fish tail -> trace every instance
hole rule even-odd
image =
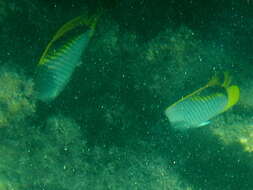
[[[226,111],[227,110],[237,103],[239,99],[240,95],[240,90],[238,86],[234,85],[227,87],[226,89],[228,100],[227,104],[224,109],[223,111]]]
[[[229,72],[224,72],[223,75],[224,73],[224,77],[223,82],[221,86],[225,88],[228,88],[230,86],[232,79],[231,74],[230,76]]]
[[[210,80],[207,84],[206,86],[208,87],[213,86],[219,85],[222,83],[220,81],[222,80],[220,78],[216,73]]]
[[[229,72],[223,72],[223,76],[220,75],[222,74],[215,74],[207,84],[208,87],[213,86],[221,86],[225,88],[229,87],[230,84],[232,80],[231,74],[230,76]]]
[[[224,72],[223,73],[223,77],[222,79],[220,78],[216,75],[215,78],[217,78],[215,82],[216,82],[216,85],[218,85],[224,88],[226,91],[227,96],[228,100],[226,105],[222,112],[226,111],[227,110],[233,106],[238,102],[240,95],[240,91],[239,87],[235,85],[231,85],[232,79],[232,77],[228,71]]]

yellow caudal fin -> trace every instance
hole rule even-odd
[[[231,86],[230,86],[227,88],[226,89],[227,94],[228,98],[228,102],[223,111],[225,111],[230,108],[238,102],[240,95],[240,90],[238,86],[234,85],[233,85]]]

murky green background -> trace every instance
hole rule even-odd
[[[253,190],[253,98],[253,0],[213,0],[209,1],[191,0],[139,0],[62,1],[50,0],[0,0],[0,190],[81,190],[85,189],[98,190],[140,189],[157,190]],[[45,48],[59,27],[73,18],[87,12],[94,14],[102,9],[104,13],[97,25],[96,31],[85,52],[82,59],[83,64],[76,69],[70,81],[62,93],[53,102],[46,104],[37,100],[33,82],[37,64]],[[240,101],[231,110],[214,118],[209,126],[181,132],[173,129],[164,114],[165,108],[184,96],[203,86],[215,73],[229,71],[233,79],[233,83],[239,86],[241,93]]]

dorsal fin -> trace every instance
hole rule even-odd
[[[91,28],[92,29],[94,29],[96,25],[97,21],[100,16],[100,14],[98,15],[94,15],[90,17],[89,17],[86,15],[82,15],[75,18],[71,20],[62,26],[57,32],[53,38],[52,41],[54,41],[58,39],[62,36],[67,32],[71,30],[77,26],[80,26],[85,25]]]
[[[43,53],[40,59],[39,64],[39,65],[43,64],[43,61],[49,49],[54,42],[61,37],[66,33],[71,30],[78,26],[82,26],[85,25],[89,27],[94,31],[97,22],[102,13],[88,17],[87,15],[82,15],[75,18],[71,20],[62,26],[56,33],[53,38],[49,43]]]

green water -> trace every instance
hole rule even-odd
[[[253,1],[249,0],[176,1],[172,0],[144,0],[86,1],[0,0],[0,132],[0,190],[81,190],[85,189],[118,190],[138,189],[158,190],[253,190],[253,116],[253,101],[251,97],[253,93],[253,44]],[[95,33],[83,55],[81,65],[77,67],[66,87],[58,97],[50,103],[44,103],[37,100],[34,88],[34,79],[38,62],[49,41],[61,26],[73,18],[87,12],[93,13],[104,11],[97,25]],[[241,93],[240,101],[230,110],[214,118],[208,126],[182,132],[174,130],[164,113],[165,109],[180,98],[205,85],[213,75],[227,70],[231,74],[233,83],[239,86]]]

